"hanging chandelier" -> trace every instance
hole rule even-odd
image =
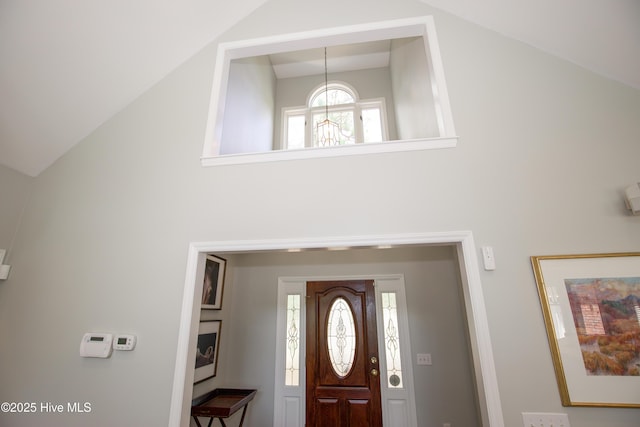
[[[322,147],[338,145],[340,141],[340,127],[338,123],[329,120],[328,113],[328,82],[327,59],[327,49],[325,46],[324,51],[324,61],[325,83],[325,120],[316,123],[316,133],[318,145]]]

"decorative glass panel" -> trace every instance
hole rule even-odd
[[[338,105],[354,103],[355,101],[352,95],[345,90],[341,89],[329,89],[326,91],[321,91],[315,96],[311,102],[310,106],[315,107],[329,105]]]
[[[389,388],[403,388],[401,359],[400,358],[400,350],[398,330],[398,323],[396,297],[396,292],[381,292],[382,301],[384,334],[385,350],[387,370],[386,375]]]
[[[285,386],[299,386],[300,365],[299,367],[300,359],[299,351],[300,343],[300,300],[301,298],[299,294],[287,295],[287,310],[286,323],[287,327],[286,342],[287,344],[285,354]]]
[[[348,375],[352,367],[354,361],[355,355],[356,342],[354,320],[353,314],[350,307],[344,298],[337,298],[333,303],[329,311],[327,329],[327,344],[329,352],[329,356],[334,370],[339,377],[343,378]]]

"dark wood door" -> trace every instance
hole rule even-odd
[[[355,281],[327,281],[307,283],[307,332],[306,365],[306,427],[382,427],[382,417],[380,391],[379,360],[377,347],[375,295],[372,279]]]

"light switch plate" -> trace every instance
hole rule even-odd
[[[417,365],[432,365],[432,363],[431,354],[417,354]]]
[[[523,419],[524,427],[570,427],[569,419],[567,414],[563,413],[522,413]]]
[[[496,269],[496,265],[495,260],[493,249],[491,246],[485,246],[481,248],[483,257],[484,269],[488,271],[492,271]]]
[[[3,264],[5,256],[6,256],[6,250],[4,249],[0,249],[0,280],[4,280],[8,279],[10,269],[10,265],[5,265]]]
[[[9,275],[10,270],[10,266],[8,265],[0,265],[0,280],[7,280]]]

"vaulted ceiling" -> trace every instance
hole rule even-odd
[[[0,164],[35,177],[77,143],[182,63],[267,0],[246,0],[234,2],[223,0],[188,0],[161,2],[150,0],[125,1],[69,0],[0,0],[0,160]],[[414,0],[420,1],[553,54],[629,86],[631,90],[640,90],[640,3],[636,0],[565,0],[561,2],[546,0],[531,1],[519,0]]]

